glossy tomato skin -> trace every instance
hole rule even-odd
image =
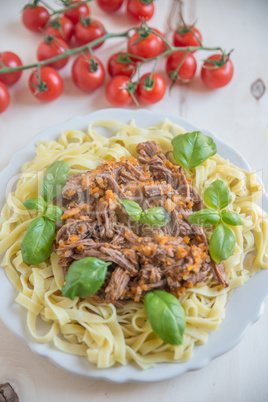
[[[141,79],[137,87],[137,96],[139,101],[145,104],[153,104],[158,102],[163,98],[166,91],[166,83],[164,78],[160,74],[156,73],[154,73],[152,77],[153,83],[153,85],[149,90],[145,88],[144,87],[146,83],[146,77],[150,77],[151,73],[147,73],[141,77]]]
[[[40,61],[46,60],[53,57],[63,54],[65,51],[69,49],[68,45],[64,40],[60,38],[56,38],[56,40],[52,39],[51,42],[47,43],[43,40],[38,47],[37,52],[37,59]],[[67,58],[64,58],[48,64],[48,66],[49,66],[58,70],[64,67],[67,63],[69,59],[69,57],[65,57]]]
[[[85,18],[86,17],[90,15],[90,9],[88,5],[87,4],[83,4],[75,8],[68,10],[64,12],[64,16],[70,19],[73,23],[73,24],[77,24],[79,21],[81,16]],[[72,5],[80,2],[80,0],[75,0],[70,3],[70,5]]]
[[[118,10],[119,10],[122,5],[124,0],[97,0],[97,3],[101,9],[108,13],[112,13],[117,11]]]
[[[205,62],[204,63],[201,70],[201,77],[206,86],[212,89],[214,89],[226,86],[231,80],[233,76],[233,72],[234,70],[232,61],[229,58],[226,63],[222,66],[216,69],[208,69],[204,68],[204,64],[206,66],[213,66],[209,63]],[[216,54],[209,57],[208,60],[217,60],[221,59],[222,56],[220,54]]]
[[[75,27],[75,32],[74,32],[77,44],[80,46],[91,42],[105,35],[105,29],[102,23],[99,21],[95,19],[89,19],[89,21],[86,26],[82,21],[78,22]],[[104,42],[100,42],[100,43],[94,46],[93,45],[93,49],[96,49],[103,45]]]
[[[45,33],[47,36],[51,36],[58,37],[68,42],[70,41],[74,31],[74,25],[72,21],[68,18],[64,16],[61,16],[56,19],[50,21],[45,29]]]
[[[8,90],[6,86],[1,81],[0,84],[0,113],[4,112],[8,107],[10,103],[10,95]]]
[[[176,47],[185,47],[190,46],[197,47],[201,46],[197,39],[197,37],[201,43],[202,41],[202,36],[200,32],[196,27],[187,25],[188,28],[191,28],[194,33],[194,34],[190,31],[183,33],[176,31],[174,33],[173,38],[173,42]],[[180,31],[183,30],[183,26],[180,26],[179,29]]]
[[[196,71],[197,65],[197,63],[195,58],[190,52],[186,57],[178,71],[178,75],[181,80],[185,80],[190,81],[194,76]],[[174,72],[181,61],[185,53],[186,52],[180,51],[175,51],[169,55],[166,65],[166,71],[169,77],[170,77],[170,72],[171,74],[173,70]],[[181,83],[178,79],[176,83]]]
[[[105,71],[103,65],[99,59],[95,57],[93,62],[90,54],[86,53],[81,55],[76,58],[73,64],[72,69],[72,77],[73,81],[78,88],[86,92],[91,92],[95,90],[101,86],[104,81],[105,77]]]
[[[163,52],[165,45],[162,39],[158,36],[151,32],[149,34],[147,37],[137,42],[139,38],[139,32],[135,32],[128,40],[128,52],[133,55],[142,57],[146,59],[152,58],[157,56]],[[156,28],[151,28],[157,32],[163,36]],[[134,62],[140,59],[133,57]]]
[[[50,102],[58,98],[61,94],[63,90],[63,81],[61,77],[57,71],[51,67],[47,66],[40,67],[40,76],[41,80],[45,83],[47,89],[41,92],[36,88],[39,84],[38,79],[36,75],[38,73],[38,69],[35,69],[32,73],[29,78],[29,87],[34,97],[43,102]]]
[[[126,55],[126,53],[120,52],[121,53],[116,53],[109,58],[108,63],[108,71],[111,77],[113,77],[117,75],[124,75],[130,77],[134,74],[136,70],[136,66],[134,62],[127,60],[129,59]],[[119,57],[126,58],[126,63],[123,63],[119,61]]]
[[[39,5],[35,6],[33,6],[27,5],[24,9],[22,15],[22,20],[24,25],[30,30],[34,32],[40,32],[44,28],[47,23],[49,19],[49,14],[48,10],[44,7]]]
[[[121,88],[127,86],[129,82],[129,78],[127,76],[123,75],[118,75],[114,77],[108,82],[108,83],[106,87],[105,94],[108,101],[112,105],[117,107],[121,107],[129,105],[132,101],[132,97],[129,92],[126,88]]]
[[[136,22],[140,22],[143,20],[147,21],[151,19],[154,13],[154,3],[146,4],[139,0],[128,0],[127,3],[127,13],[128,17]]]
[[[0,53],[0,60],[6,67],[10,67],[12,68],[22,66],[22,62],[20,58],[14,53],[9,51],[5,51],[5,52]],[[22,71],[18,71],[4,74],[0,74],[0,82],[3,82],[5,85],[10,86],[17,82],[20,78],[22,74]],[[2,67],[0,63],[0,65],[0,70]]]

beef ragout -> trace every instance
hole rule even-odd
[[[188,223],[188,215],[203,208],[202,200],[192,185],[191,178],[187,178],[183,168],[170,162],[156,143],[150,140],[139,144],[136,149],[138,157],[123,158],[119,161],[112,160],[102,163],[94,170],[81,173],[75,176],[69,176],[62,194],[63,203],[66,208],[63,217],[64,223],[57,232],[54,248],[60,259],[59,264],[66,274],[70,266],[74,261],[87,257],[95,257],[112,263],[108,268],[105,282],[92,299],[100,303],[110,303],[121,305],[130,300],[142,301],[146,293],[155,289],[161,289],[169,292],[177,297],[181,296],[186,289],[195,286],[203,286],[213,277],[225,287],[229,286],[223,263],[217,265],[211,260],[207,239],[203,228]],[[137,222],[129,216],[118,198],[136,201],[142,209],[158,206],[165,208],[171,215],[171,220],[163,227],[157,228]]]

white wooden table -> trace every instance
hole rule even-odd
[[[154,105],[150,109],[184,117],[200,127],[212,130],[221,138],[239,150],[246,158],[254,170],[262,170],[265,185],[268,189],[268,112],[268,89],[258,101],[251,94],[250,87],[253,82],[260,77],[268,87],[268,4],[267,0],[185,0],[184,13],[186,21],[192,22],[198,17],[198,25],[203,35],[204,42],[208,45],[220,45],[227,50],[235,48],[232,58],[235,68],[234,78],[230,85],[217,91],[210,91],[204,88],[198,77],[194,81],[189,87],[177,87],[159,103]],[[256,324],[249,328],[239,345],[226,354],[210,362],[205,368],[168,381],[151,384],[129,384],[118,385],[73,375],[57,367],[45,359],[32,353],[25,344],[6,329],[0,321],[0,384],[9,381],[17,392],[21,402],[97,401],[155,401],[224,401],[263,402],[268,400],[267,374],[268,370],[268,305],[266,304],[261,318]],[[24,147],[30,139],[43,129],[79,114],[87,114],[92,111],[109,106],[104,96],[103,88],[92,95],[82,93],[74,87],[69,77],[71,63],[64,68],[62,73],[65,78],[64,96],[50,104],[41,104],[32,97],[27,87],[28,72],[24,72],[23,77],[11,90],[12,103],[9,109],[0,116],[0,169],[4,168],[15,151]],[[21,0],[0,1],[0,51],[11,50],[20,55],[24,63],[32,62],[35,58],[35,51],[42,38],[27,31],[20,22],[20,11],[25,3]],[[156,0],[156,12],[150,24],[167,33],[167,19],[171,6],[171,1],[163,0]],[[105,15],[93,4],[91,13],[105,23],[108,29],[119,30],[129,27],[130,23],[119,15],[113,17]],[[113,50],[122,49],[117,41],[107,43],[97,52],[104,63]],[[200,61],[206,55],[202,54]]]

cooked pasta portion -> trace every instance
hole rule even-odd
[[[177,293],[186,315],[186,326],[182,345],[176,346],[165,343],[153,332],[143,305],[142,301],[128,301],[117,305],[101,303],[94,297],[82,298],[76,297],[72,300],[62,295],[61,289],[65,281],[65,273],[59,258],[60,252],[52,254],[46,261],[35,266],[26,264],[22,258],[21,243],[30,222],[37,216],[36,212],[27,209],[22,205],[26,199],[38,197],[38,189],[46,168],[53,162],[59,160],[65,161],[71,169],[71,175],[76,175],[95,170],[106,161],[133,160],[138,157],[137,145],[146,141],[153,141],[157,143],[166,157],[173,163],[171,140],[177,135],[185,133],[184,129],[168,120],[146,128],[136,127],[134,120],[128,125],[115,121],[102,121],[91,123],[86,132],[70,129],[63,132],[56,141],[42,141],[37,144],[35,158],[24,165],[14,193],[10,193],[2,210],[0,226],[0,253],[4,253],[3,266],[9,279],[18,292],[16,301],[27,310],[27,326],[32,337],[38,342],[53,342],[55,346],[64,352],[85,357],[100,368],[106,368],[118,363],[124,365],[134,361],[144,369],[160,362],[183,362],[192,356],[194,346],[207,342],[209,331],[217,330],[224,317],[226,304],[233,289],[244,284],[248,279],[260,269],[268,267],[268,215],[255,203],[262,197],[262,188],[258,183],[254,174],[241,169],[216,154],[187,173],[195,190],[202,200],[204,189],[215,180],[220,179],[229,186],[232,196],[232,201],[228,207],[229,211],[234,211],[244,219],[244,225],[232,227],[236,238],[235,252],[224,262],[225,273],[230,286],[220,283],[215,275],[210,275],[202,285],[186,286]],[[40,318],[46,325],[47,329],[46,333],[39,331]],[[98,127],[109,132],[108,136],[100,135]]]

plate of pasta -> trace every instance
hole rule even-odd
[[[0,252],[2,256],[0,275],[0,317],[6,327],[27,343],[31,350],[72,373],[119,383],[130,381],[151,382],[169,379],[191,370],[202,368],[212,359],[230,350],[240,341],[247,328],[259,318],[268,292],[268,199],[260,180],[240,154],[213,134],[179,117],[157,114],[144,110],[103,109],[85,116],[79,116],[42,132],[12,158],[11,162],[0,174],[2,192],[0,228]]]

